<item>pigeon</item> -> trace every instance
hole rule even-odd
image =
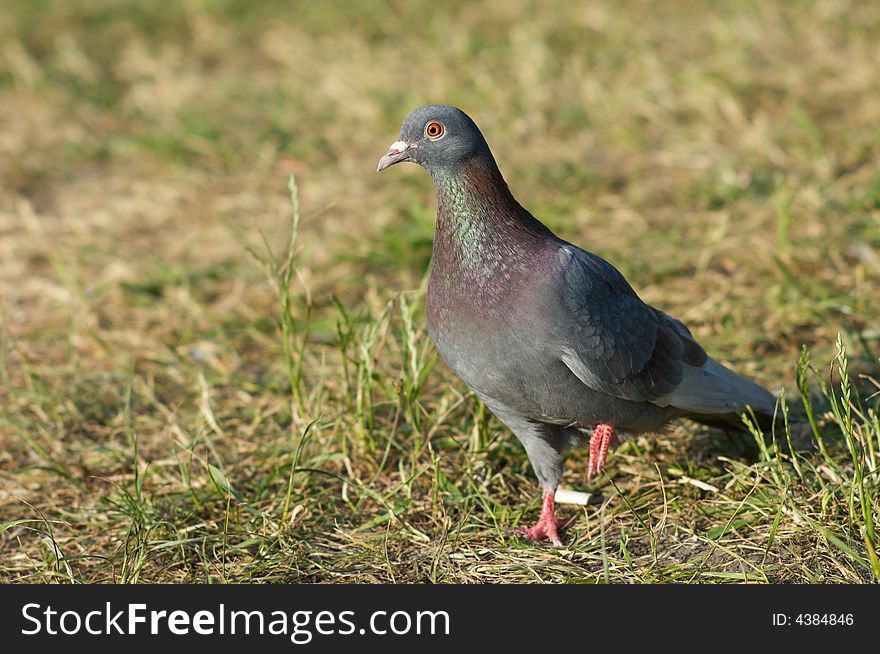
[[[555,514],[555,497],[562,470],[562,452],[589,439],[588,476],[603,472],[609,450],[620,436],[655,431],[673,418],[685,417],[709,424],[743,428],[740,413],[750,410],[762,426],[775,421],[776,397],[766,389],[737,374],[708,355],[683,323],[642,301],[620,272],[609,262],[556,236],[513,197],[479,128],[465,112],[452,106],[432,105],[415,108],[404,120],[399,137],[379,161],[377,172],[402,162],[415,162],[429,173],[436,189],[437,215],[426,301],[426,317],[430,337],[443,360],[522,444],[543,490],[540,518],[533,527],[521,530],[527,539],[563,546],[559,533],[567,526]]]

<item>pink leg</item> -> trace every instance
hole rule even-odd
[[[546,491],[543,495],[541,514],[537,523],[531,528],[524,528],[516,530],[520,533],[524,534],[527,539],[534,542],[546,539],[550,541],[555,547],[562,547],[562,542],[559,536],[558,531],[568,526],[569,521],[562,523],[555,517],[555,509],[554,492]]]
[[[618,441],[613,426],[601,423],[596,425],[590,440],[590,453],[588,469],[588,477],[599,473],[604,469],[609,448],[612,445],[616,445]]]

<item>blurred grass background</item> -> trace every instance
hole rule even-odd
[[[880,338],[880,5],[867,1],[720,2],[321,2],[4,0],[0,12],[0,578],[6,581],[333,581],[440,582],[861,581],[880,578],[872,531],[878,508],[877,366]],[[434,356],[425,334],[421,291],[431,246],[434,204],[431,182],[415,167],[373,173],[409,108],[428,102],[460,105],[478,121],[518,199],[560,235],[613,261],[647,300],[688,323],[708,350],[773,389],[795,396],[796,363],[807,345],[817,371],[809,376],[823,448],[799,457],[684,422],[664,435],[641,437],[620,447],[560,552],[527,544],[505,530],[538,515],[538,490],[520,447]],[[841,365],[840,347],[847,347],[851,398],[820,384]],[[570,454],[564,485],[584,488],[586,456]],[[294,244],[290,175],[297,180],[300,218]]]

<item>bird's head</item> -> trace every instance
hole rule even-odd
[[[397,163],[408,161],[419,164],[430,172],[452,168],[475,157],[492,157],[488,146],[478,127],[467,114],[455,107],[439,105],[427,105],[412,110],[405,119],[402,126],[399,140],[393,143],[386,154],[378,162],[377,173]]]

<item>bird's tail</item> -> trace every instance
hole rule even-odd
[[[752,407],[746,407],[741,411],[732,411],[727,413],[711,414],[688,412],[682,414],[687,418],[708,426],[728,430],[734,429],[747,432],[749,427],[743,420],[743,413],[749,418],[753,418],[759,429],[765,432],[770,431],[775,427],[784,427],[784,417],[781,411],[775,414],[762,411],[748,410]],[[797,422],[797,416],[789,415],[790,422]]]
[[[680,385],[664,399],[669,405],[678,409],[686,416],[701,423],[726,428],[748,429],[741,418],[742,413],[752,414],[761,430],[768,430],[784,423],[783,413],[777,406],[777,397],[761,386],[735,373],[712,358],[708,358],[705,364],[699,367],[689,367]],[[796,421],[796,415],[789,418]]]

